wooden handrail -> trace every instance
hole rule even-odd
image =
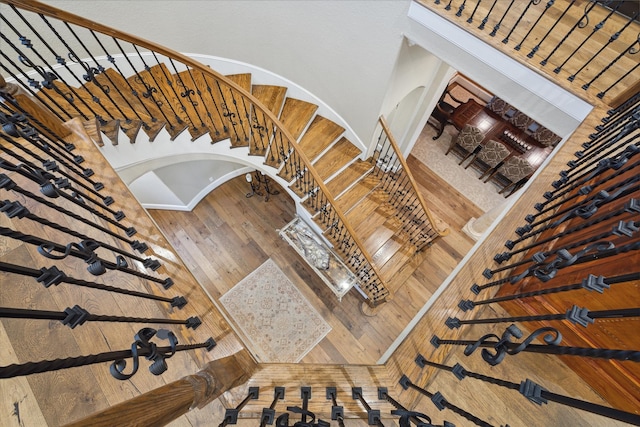
[[[93,414],[78,421],[70,423],[66,427],[74,427],[89,426],[93,427],[130,426],[163,426],[176,419],[195,407],[201,408],[220,396],[224,392],[244,383],[251,377],[256,367],[255,363],[244,348],[239,353],[217,360],[208,363],[204,369],[193,375],[186,376],[178,380]]]
[[[18,8],[47,16],[80,26],[112,37],[132,43],[181,62],[209,76],[222,82],[243,96],[256,108],[267,117],[285,138],[303,162],[310,173],[340,219],[365,258],[380,281],[382,281],[382,277],[373,262],[373,258],[366,249],[347,220],[345,215],[337,205],[334,199],[310,161],[302,151],[293,137],[275,115],[250,93],[234,82],[221,74],[187,56],[145,39],[123,32],[34,0],[0,0],[0,2],[16,6]]]
[[[380,115],[379,121],[396,155],[404,170],[421,205],[434,229],[440,237],[447,236],[450,232],[449,228],[441,231],[437,229],[436,224],[431,213],[426,204],[424,199],[418,189],[417,183],[413,177],[395,139],[394,138],[388,125],[384,117]]]

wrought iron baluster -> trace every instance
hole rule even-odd
[[[65,93],[57,86],[53,84],[53,80],[60,79],[57,75],[41,66],[37,65],[25,54],[8,39],[4,34],[0,33],[0,37],[15,51],[18,56],[19,61],[26,66],[35,70],[43,80],[39,82],[33,79],[23,72],[21,67],[14,62],[2,52],[2,56],[15,68],[22,71],[30,85],[38,89],[42,87],[53,90],[65,99],[74,110],[82,117],[86,120],[90,119],[75,103],[76,98],[71,92]],[[51,100],[53,99],[46,91],[40,90],[39,93],[44,93]],[[59,111],[66,111],[61,106]],[[30,42],[27,40],[27,46],[31,46]],[[0,13],[0,18],[4,18]],[[69,117],[72,117],[69,113]],[[18,79],[17,81],[22,81]],[[56,101],[58,107],[59,105]]]
[[[525,35],[521,40],[514,48],[517,51],[521,50],[522,45],[531,33],[537,26],[540,21],[550,8],[555,2],[555,0],[550,0],[546,3],[545,8],[537,18],[535,22],[531,25],[529,29]],[[535,2],[537,0],[531,0],[531,2]],[[539,4],[539,1],[535,4]],[[514,26],[514,30],[515,28],[517,26]],[[523,14],[522,16],[524,16],[524,12]]]
[[[497,3],[497,0],[494,0],[494,1],[487,14],[483,19],[481,22],[480,26],[478,27],[479,29],[483,30],[494,8]]]
[[[337,401],[337,391],[336,387],[326,387],[326,398],[332,402],[331,417],[332,420],[337,420],[339,427],[344,427],[344,409],[342,406],[338,406]]]
[[[554,73],[558,74],[564,66],[577,52],[577,51],[581,49],[587,41],[605,25],[607,20],[616,12],[622,3],[617,3],[617,5],[612,9],[610,11],[602,21],[595,25],[591,33],[585,37],[581,43],[574,50],[561,64],[554,69]]]
[[[135,90],[128,80],[122,73],[119,68],[117,68],[121,76],[122,76],[132,91],[132,95],[136,97],[144,107],[152,118],[155,116],[150,111],[140,96],[142,96],[150,99],[163,117],[165,121],[170,128],[174,127],[162,108],[160,108],[162,102],[156,99],[154,95],[155,91],[142,77],[137,69],[133,64],[129,57],[125,52],[119,40],[112,36],[112,40],[120,51],[123,57],[127,62],[133,71],[137,79],[145,88],[145,93],[139,94],[137,90]],[[115,61],[112,63],[117,67]]]
[[[365,409],[367,413],[368,419],[368,425],[375,425],[379,427],[385,427],[381,420],[381,415],[380,410],[373,410],[363,396],[361,387],[352,387],[352,399],[360,401],[360,402]]]
[[[147,299],[170,303],[171,306],[179,309],[188,303],[183,296],[178,296],[171,298],[125,289],[90,281],[79,279],[69,276],[54,266],[47,268],[35,269],[19,265],[7,263],[0,261],[0,271],[17,274],[34,278],[40,283],[47,288],[53,285],[57,285],[64,283],[122,294]]]
[[[63,122],[74,117],[70,113],[60,106],[57,101],[52,98],[46,91],[40,91],[36,92],[31,89],[31,85],[38,90],[41,86],[40,83],[30,77],[14,62],[2,51],[0,49],[0,55],[15,68],[19,70],[23,77],[23,80],[19,77],[8,68],[3,61],[0,61],[0,67],[5,70],[9,76],[27,92],[45,106],[59,119]],[[0,88],[0,92],[5,99],[10,99],[10,95],[4,91],[7,89],[6,88]],[[66,119],[60,115],[59,111],[65,114],[68,118]],[[45,95],[49,102],[43,99],[40,95],[41,94]],[[56,108],[52,108],[50,104],[55,105]]]
[[[44,15],[40,14],[41,18],[58,39],[65,47],[68,51],[67,55],[71,61],[80,65],[87,74],[83,76],[85,82],[95,81],[94,74],[101,72],[97,69],[91,67],[80,59],[78,55],[75,52]],[[91,92],[87,86],[73,72],[72,75],[83,90],[91,97],[92,101],[98,104],[104,113],[113,120],[115,120],[115,118],[106,107],[102,104],[101,99]],[[61,64],[71,73],[70,69],[65,63]],[[51,52],[56,55],[50,47]],[[100,119],[99,114],[96,118]]]
[[[47,219],[31,213],[27,208],[23,206],[17,201],[4,200],[6,201],[0,201],[0,212],[4,212],[9,218],[26,218],[38,223],[65,233],[69,235],[80,239],[83,241],[90,241],[94,242],[99,246],[125,256],[142,263],[148,268],[156,270],[160,267],[160,263],[156,260],[148,259],[144,259],[136,255],[109,244],[100,241],[56,223]]]
[[[510,389],[519,391],[525,397],[538,405],[545,403],[549,400],[563,405],[579,409],[621,421],[636,424],[640,424],[640,416],[635,414],[581,400],[558,394],[548,391],[532,381],[527,379],[519,384],[468,371],[458,364],[453,367],[429,362],[422,356],[421,360],[424,363],[437,368],[451,372],[460,380],[469,377]],[[406,382],[410,383],[407,377]]]
[[[515,0],[511,0],[510,4],[508,6],[502,16],[498,22],[494,27],[490,34],[491,37],[494,37],[499,29],[504,19],[508,13],[512,6]]]
[[[263,408],[260,420],[260,427],[265,427],[274,423],[276,411],[275,410],[276,405],[278,402],[278,400],[283,400],[285,397],[285,387],[274,387],[274,398],[272,402],[268,408]]]
[[[527,55],[528,58],[532,58],[539,49],[549,35],[552,34],[556,26],[563,18],[567,13],[571,7],[572,7],[576,0],[571,0],[571,1],[564,10],[560,16],[555,20],[553,24],[538,43],[537,43]],[[548,6],[545,10],[545,13],[548,8]]]
[[[616,86],[617,84],[628,76],[632,74],[639,68],[640,68],[640,63],[637,63],[633,68],[629,70],[624,74],[620,76],[617,80],[604,90],[598,93],[597,97],[601,99],[605,96],[607,92]],[[633,49],[629,50],[630,55],[631,54],[636,54],[640,49]],[[640,42],[639,45],[640,47]]]
[[[568,285],[551,288],[546,288],[534,291],[508,295],[476,301],[470,300],[461,300],[457,306],[464,312],[471,310],[477,306],[490,304],[495,302],[499,302],[525,298],[555,293],[567,292],[574,290],[584,289],[601,293],[613,284],[626,283],[631,281],[640,280],[640,273],[629,273],[621,275],[610,277],[599,276],[597,277],[591,274],[580,282]]]
[[[515,30],[531,6],[539,4],[541,0],[530,0],[529,2],[521,14],[518,18],[513,26],[507,35],[502,41],[503,44],[507,44],[511,35]],[[515,49],[519,51],[519,48]],[[505,14],[506,16],[506,11]]]
[[[600,71],[588,82],[582,86],[582,89],[586,90],[612,66],[618,62],[624,55],[628,53],[631,55],[633,55],[640,51],[640,33],[637,34],[636,40],[631,43],[623,50],[617,55],[615,59],[608,64]],[[628,72],[622,76],[612,85],[607,89],[607,91],[616,84],[629,74]],[[629,71],[629,72],[633,72],[638,68],[638,64]],[[604,95],[604,92],[602,96],[598,95],[601,99]]]
[[[130,317],[131,316],[122,316],[100,315],[92,314],[80,306],[76,305],[73,307],[68,307],[63,311],[53,311],[13,308],[7,307],[0,307],[0,318],[24,319],[45,320],[58,320],[72,329],[87,322],[106,322],[129,323],[173,324],[184,325],[189,329],[195,329],[203,322],[197,317],[192,317],[183,320],[177,319]]]
[[[473,21],[473,17],[474,17],[477,10],[482,1],[483,0],[478,0],[471,14],[467,20],[466,22],[468,23],[472,23]]]
[[[574,32],[576,28],[583,28],[588,25],[589,19],[588,13],[594,8],[597,3],[595,2],[589,2],[585,7],[585,11],[582,16],[571,28],[549,54],[549,55],[539,63],[542,65],[546,65],[548,61],[555,53],[564,43],[570,35]]]
[[[61,95],[73,106],[80,112],[75,105],[74,101],[77,99],[89,110],[92,115],[100,119],[100,117],[86,102],[83,98],[79,96],[75,89],[64,80],[60,74],[56,72],[54,68],[49,67],[50,71],[46,71],[43,67],[37,65],[23,54],[19,54],[19,60],[26,65],[35,69],[44,78],[43,85],[45,88],[52,89]],[[10,6],[26,25],[40,40],[55,58],[57,63],[64,66],[67,71],[75,78],[78,79],[75,75],[69,68],[64,59],[54,51],[46,41],[13,5]],[[27,37],[22,35],[2,14],[0,18],[6,23],[21,41],[23,45],[36,55],[43,65],[49,63],[38,51]],[[53,82],[56,79],[61,81],[69,92],[68,94],[63,93]],[[20,52],[3,34],[2,38],[11,45],[16,52]],[[82,114],[86,121],[88,117]]]
[[[224,427],[229,425],[238,423],[238,416],[240,412],[250,400],[256,400],[260,394],[260,389],[257,387],[249,387],[249,391],[244,399],[234,408],[226,408],[224,415],[224,419],[217,427]]]
[[[399,382],[403,389],[406,390],[410,388],[429,398],[431,400],[438,410],[442,411],[446,408],[470,421],[479,426],[484,427],[493,427],[492,425],[446,400],[444,396],[440,392],[432,393],[425,389],[420,387],[413,383],[411,381],[406,375],[403,375]]]
[[[591,58],[587,61],[576,71],[568,77],[568,80],[572,82],[582,70],[588,66],[597,56],[612,43],[619,38],[620,35],[629,27],[632,22],[634,22],[640,12],[636,12],[633,16],[629,18],[625,25],[619,30],[611,36],[607,42],[601,46],[599,50],[591,56]]]
[[[154,375],[159,375],[166,371],[167,367],[165,360],[177,352],[201,348],[211,351],[217,343],[211,338],[202,343],[182,345],[178,345],[175,336],[171,332],[164,330],[156,330],[149,328],[144,328],[139,331],[130,349],[100,353],[91,355],[71,357],[68,358],[16,364],[0,367],[0,378],[11,378],[39,373],[48,372],[110,361],[114,362],[110,369],[111,375],[120,380],[130,379],[137,371],[139,366],[138,357],[142,356],[154,362],[149,368]],[[170,339],[171,346],[160,347],[149,341],[154,336],[163,339]],[[123,371],[126,366],[125,358],[133,358],[133,369],[131,373],[125,375]]]
[[[171,81],[173,76],[167,75],[163,66],[161,69],[166,80],[172,89],[176,97],[181,106],[181,110],[184,112],[187,119],[194,127],[197,132],[201,128],[206,129],[206,126],[197,108],[195,108],[199,103],[191,98],[196,93],[194,89],[189,88],[179,74],[173,59],[168,58],[171,65],[175,73],[173,78],[177,79],[176,84],[185,90],[178,95],[178,94]],[[186,108],[181,99],[182,98],[186,98],[193,109],[200,124],[198,127],[193,120],[189,115]],[[152,52],[155,59],[158,65],[160,64],[155,52]],[[190,70],[185,64],[186,71],[190,76]],[[194,81],[194,88],[197,88]]]

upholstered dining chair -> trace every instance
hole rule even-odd
[[[505,197],[510,196],[523,183],[525,178],[529,176],[534,172],[534,168],[521,156],[514,156],[508,158],[485,182],[491,179],[503,187],[498,194],[502,194],[509,189],[512,190]]]
[[[464,102],[456,98],[450,93],[448,88],[442,95],[432,113],[431,116],[438,124],[438,126],[428,122],[437,131],[436,135],[431,139],[435,140],[438,139],[442,134],[447,124],[448,125],[453,125],[452,118],[454,112],[457,106],[455,106],[445,100],[447,96],[457,103],[458,106]]]
[[[452,141],[445,155],[448,155],[450,151],[454,150],[461,155],[462,159],[459,163],[460,164],[476,153],[481,143],[485,136],[479,128],[469,125],[465,125]]]
[[[472,165],[480,170],[482,174],[479,178],[481,180],[492,173],[499,164],[511,154],[510,150],[503,144],[494,140],[490,140],[482,145],[482,148],[474,158],[467,165],[465,169]]]

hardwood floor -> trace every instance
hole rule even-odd
[[[438,219],[446,218],[446,224],[452,231],[450,235],[438,240],[431,248],[415,256],[416,269],[404,281],[392,300],[384,305],[375,317],[367,317],[360,312],[361,297],[353,290],[340,302],[292,248],[278,236],[277,231],[296,216],[294,202],[283,191],[266,202],[260,197],[246,198],[247,185],[243,177],[233,179],[214,190],[191,212],[151,210],[151,214],[198,280],[215,301],[242,279],[269,258],[273,259],[331,326],[332,330],[301,362],[306,363],[375,364],[405,327],[472,246],[474,242],[459,230],[472,217],[482,215],[481,211],[414,158],[410,156],[409,164],[426,200],[447,200],[431,207]]]

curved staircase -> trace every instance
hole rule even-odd
[[[193,141],[209,140],[213,144],[227,144],[232,157],[251,156],[263,158],[264,172],[285,182],[294,200],[306,209],[318,229],[359,279],[360,289],[371,308],[390,298],[406,276],[399,271],[411,274],[417,264],[413,257],[440,235],[415,188],[401,155],[380,142],[374,154],[365,161],[363,151],[346,138],[344,126],[317,113],[318,105],[287,96],[287,87],[252,83],[252,75],[248,73],[223,76],[185,56],[131,37],[127,42],[137,54],[125,53],[122,40],[112,40],[113,57],[105,46],[107,41],[98,44],[104,52],[86,52],[87,59],[80,60],[77,52],[73,63],[48,69],[42,64],[37,81],[28,75],[28,71],[10,72],[22,89],[48,108],[62,121],[78,117],[82,120],[87,132],[98,145],[105,146],[103,134],[112,145],[119,145],[121,130],[132,145],[152,142],[163,133],[172,142],[186,130]],[[28,60],[40,56],[33,46],[20,47],[5,39],[9,46]],[[380,139],[392,139],[383,126]],[[29,111],[36,119],[38,111]]]

